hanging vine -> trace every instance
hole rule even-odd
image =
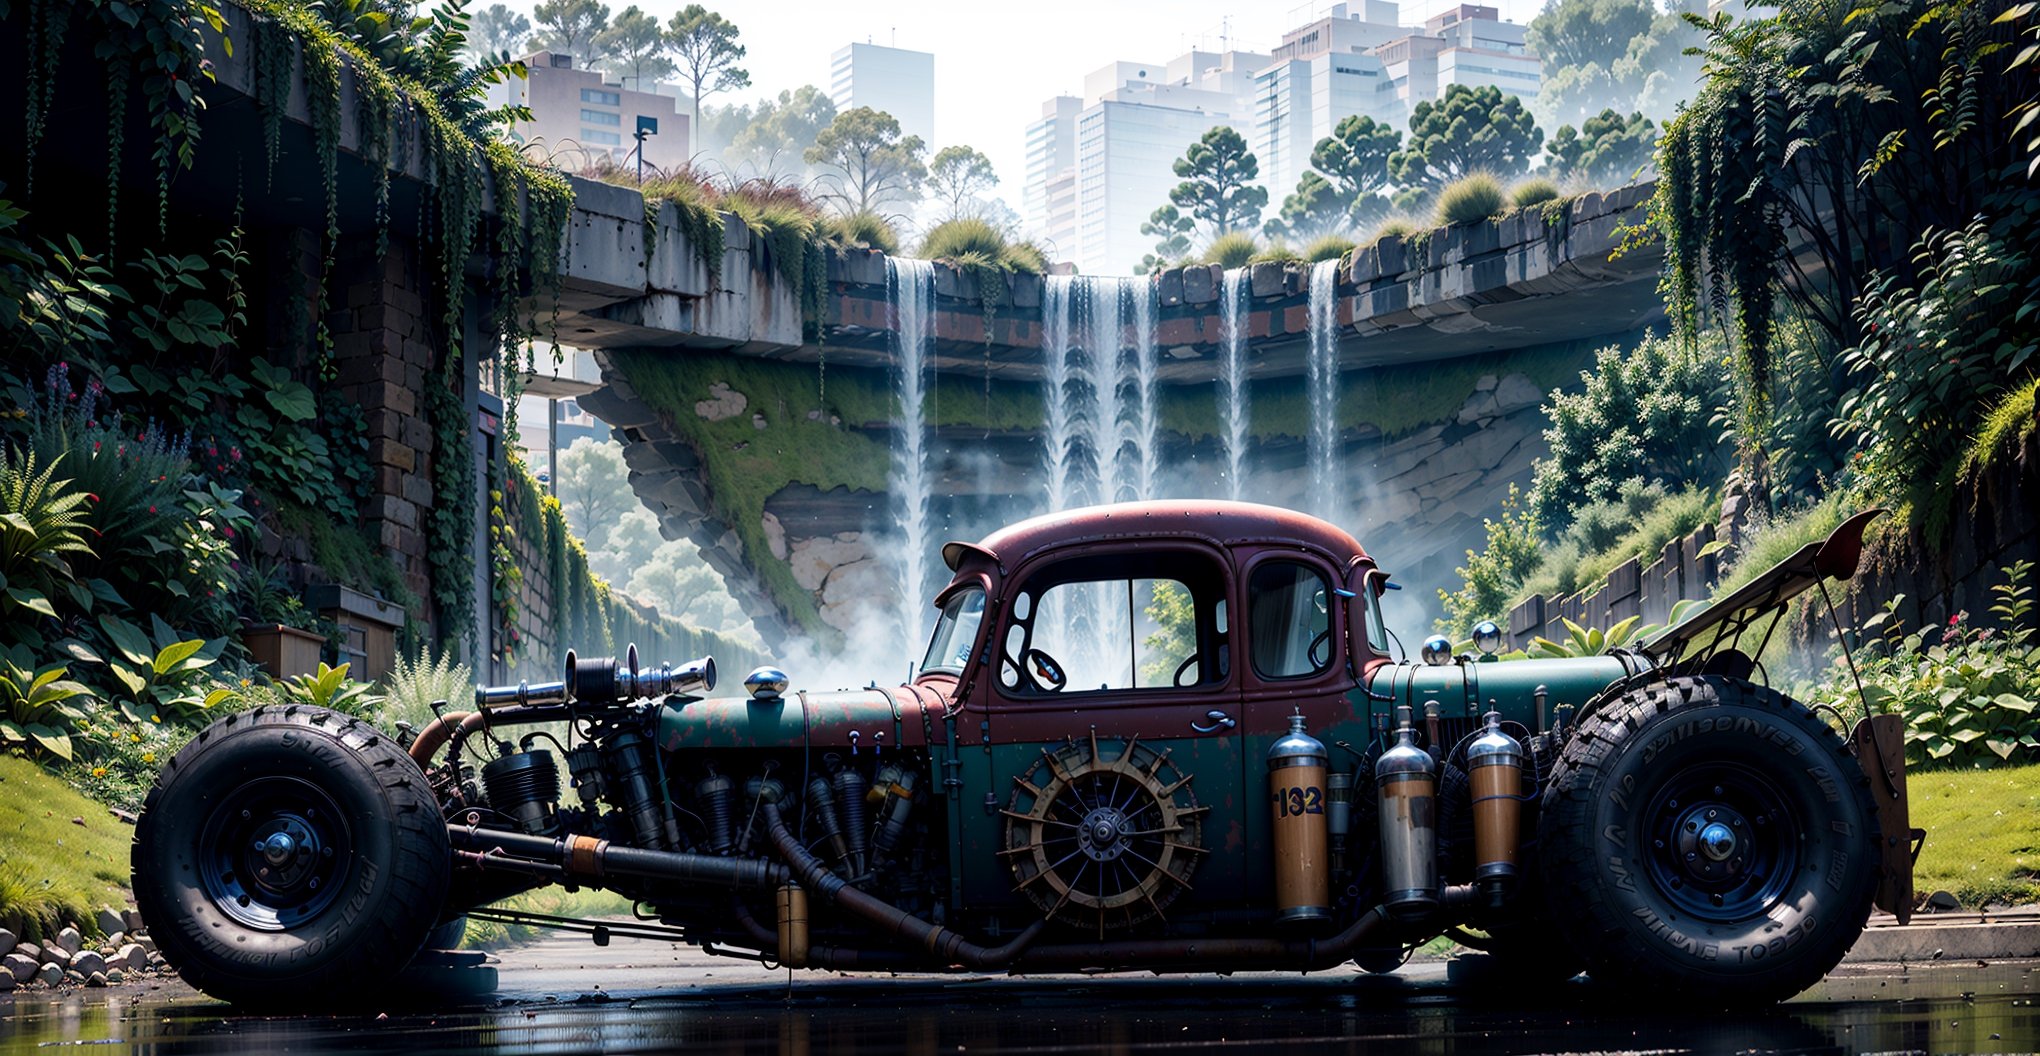
[[[34,184],[34,165],[39,144],[45,130],[52,96],[60,51],[69,23],[73,6],[70,0],[28,0],[26,18],[25,49],[29,58],[25,70],[25,130],[23,150],[24,199],[32,197]]]
[[[264,148],[266,188],[274,189],[274,168],[282,153],[282,128],[295,75],[297,51],[296,41],[282,25],[270,19],[258,18],[252,20],[252,38],[250,44],[250,63],[252,70],[252,90],[261,120]]]
[[[106,205],[106,260],[109,265],[114,262],[117,243],[118,209],[126,109],[131,71],[126,63],[115,62],[107,64],[108,86],[108,123],[106,133],[108,151]]]

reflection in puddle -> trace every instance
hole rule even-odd
[[[1153,1052],[1185,1048],[1265,1052],[1455,1054],[1549,1052],[1689,1052],[2032,1051],[2040,1047],[2040,1013],[2033,1004],[2034,971],[2023,967],[1836,978],[1801,1001],[1765,1013],[1732,1016],[1680,1012],[1676,1005],[1628,1012],[1581,986],[1548,997],[1477,1001],[1448,985],[1381,977],[1256,978],[1249,980],[927,980],[833,979],[783,987],[733,986],[611,999],[526,1000],[432,1012],[281,1018],[235,1016],[205,1001],[34,999],[28,994],[0,1001],[0,1055],[59,1049],[166,1054],[212,1052],[471,1052],[588,1053],[592,1052],[821,1053]]]

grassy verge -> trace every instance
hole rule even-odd
[[[631,902],[616,892],[584,889],[572,893],[553,887],[527,892],[496,904],[495,908],[580,918],[626,916],[631,913]],[[547,930],[525,925],[469,920],[462,948],[488,950],[508,948],[531,942],[547,934]]]
[[[30,942],[52,934],[66,922],[75,922],[82,930],[95,930],[93,909],[125,906],[132,828],[110,816],[106,809],[25,759],[0,756],[0,924]]]
[[[1914,872],[1916,889],[1922,897],[1937,890],[1948,890],[1966,907],[2040,903],[2040,765],[1993,770],[1916,772],[1909,775],[1911,823],[1929,833]]]

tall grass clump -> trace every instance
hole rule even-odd
[[[1504,208],[1506,200],[1501,182],[1490,173],[1474,172],[1449,184],[1440,192],[1436,205],[1435,220],[1442,225],[1458,225],[1479,222],[1500,214]]]
[[[1393,237],[1407,238],[1425,229],[1413,218],[1406,215],[1397,215],[1386,218],[1379,223],[1367,240],[1367,244],[1372,244],[1384,238]]]
[[[1249,259],[1249,263],[1292,263],[1302,261],[1302,256],[1282,241],[1278,239],[1251,255]]]
[[[1217,237],[1206,248],[1201,257],[1201,262],[1205,264],[1216,264],[1226,269],[1238,268],[1250,263],[1261,248],[1252,234],[1244,231],[1235,231]]]
[[[1351,252],[1356,245],[1352,239],[1336,234],[1328,234],[1318,238],[1306,246],[1302,252],[1303,259],[1313,263],[1334,259],[1342,258]]]
[[[988,267],[1011,272],[1039,273],[1046,270],[1045,255],[1032,242],[1011,242],[999,227],[979,217],[960,217],[934,225],[924,236],[917,255],[925,259],[939,260],[970,267]]]
[[[824,238],[840,247],[876,250],[890,256],[900,252],[900,238],[894,226],[882,215],[870,210],[862,210],[845,215],[830,214],[821,221],[821,233]]]
[[[1558,199],[1561,192],[1555,181],[1542,177],[1535,177],[1517,184],[1510,192],[1511,204],[1518,209],[1525,209]]]

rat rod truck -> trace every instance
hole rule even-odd
[[[1394,969],[1414,946],[1441,934],[1494,955],[1511,981],[1562,980],[1584,970],[1604,985],[1728,1004],[1780,1001],[1822,978],[1857,938],[1873,905],[1907,916],[1917,832],[1908,828],[1900,720],[1874,715],[1850,730],[1749,677],[1792,596],[1855,571],[1868,512],[1633,652],[1498,662],[1499,630],[1483,624],[1466,656],[1434,637],[1417,662],[1393,659],[1378,605],[1388,577],[1349,534],[1319,520],[1266,506],[1199,501],[1120,504],[1039,517],[942,551],[952,573],[925,658],[909,685],[788,693],[785,674],[761,667],[740,697],[713,697],[713,660],[656,668],[568,654],[562,682],[478,689],[475,707],[393,735],[357,718],[312,707],[266,707],[220,719],[171,760],[145,804],[133,846],[134,891],[164,956],[199,990],[245,1005],[319,1005],[384,986],[423,950],[454,945],[466,914],[505,916],[492,903],[545,884],[611,889],[635,901],[637,923],[521,918],[593,932],[678,938],[715,953],[795,967],[853,971],[1013,972]]]

